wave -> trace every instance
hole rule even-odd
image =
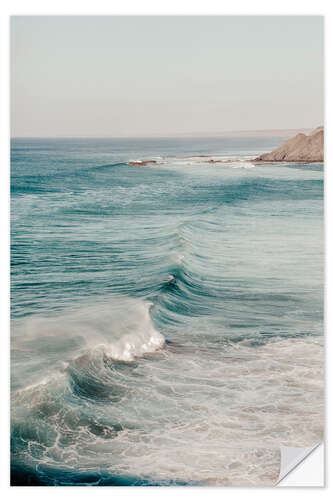
[[[28,466],[37,472],[35,479],[48,484],[100,484],[98,479],[128,476],[153,483],[154,479],[186,482],[195,481],[208,485],[272,485],[277,480],[279,469],[279,447],[282,442],[292,446],[304,446],[322,439],[322,342],[311,338],[301,339],[275,339],[258,346],[247,340],[237,343],[227,342],[222,349],[207,349],[203,342],[197,349],[190,345],[171,348],[155,361],[132,363],[111,362],[100,357],[87,356],[72,362],[68,370],[69,388],[64,385],[62,378],[19,392],[14,402],[12,432],[14,455],[13,470]],[[253,401],[253,387],[255,387],[259,397]],[[107,397],[107,389],[112,389],[111,397]],[[91,479],[85,476],[90,471]]]
[[[52,373],[60,373],[72,363],[78,364],[83,359],[88,359],[104,356],[116,361],[130,362],[147,353],[153,352],[163,346],[165,341],[164,336],[154,328],[149,311],[152,304],[143,300],[123,297],[118,298],[92,306],[79,307],[47,317],[37,315],[19,320],[13,321],[12,346],[13,364],[16,364],[13,379],[14,387],[20,388],[24,387],[24,381],[28,380],[34,385]],[[30,356],[30,363],[24,362]],[[21,367],[20,359],[24,360]]]
[[[94,166],[93,169],[96,170],[108,170],[115,167],[124,166],[128,165],[128,163],[124,162],[116,162],[118,163],[113,163],[109,164]]]
[[[137,159],[129,160],[126,165],[137,166],[146,166],[150,167],[155,166],[187,166],[223,164],[225,166],[231,166],[235,164],[245,168],[249,168],[250,163],[254,156],[245,155],[239,156],[197,155],[191,155],[187,156],[156,156],[152,158]],[[251,168],[256,165],[251,164]]]
[[[312,256],[321,256],[319,218],[322,183],[319,174],[279,168],[254,167],[246,156],[202,156],[186,158],[187,150],[158,159],[153,151],[133,149],[123,153],[124,158],[152,158],[165,164],[137,167],[112,156],[109,150],[71,163],[64,162],[58,176],[36,179],[35,189],[58,189],[60,193],[30,193],[15,198],[13,245],[13,307],[12,338],[12,453],[14,481],[48,484],[115,484],[127,477],[131,484],[198,481],[207,484],[272,484],[278,477],[279,445],[306,446],[322,438],[322,346],[314,336],[322,334],[320,261]],[[14,181],[31,186],[33,180],[27,177]]]

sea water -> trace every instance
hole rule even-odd
[[[13,139],[11,157],[11,361],[12,375],[11,432],[12,484],[72,485],[273,485],[279,476],[280,446],[312,446],[323,438],[323,164],[255,164],[252,158],[279,145],[283,137],[234,138],[76,139]]]

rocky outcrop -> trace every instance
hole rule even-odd
[[[300,133],[285,142],[280,146],[271,152],[263,154],[253,160],[257,162],[279,162],[283,161],[290,162],[303,162],[307,163],[314,162],[324,162],[324,129],[322,126],[315,129],[311,134],[307,135]]]
[[[151,164],[157,164],[157,161],[155,160],[137,160],[135,161],[128,161],[129,165],[136,166],[145,166]]]

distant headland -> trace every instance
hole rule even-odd
[[[298,133],[297,135],[286,141],[272,152],[263,154],[253,160],[257,162],[279,162],[283,161],[294,162],[304,162],[308,163],[317,162],[324,162],[324,126],[319,126],[308,135],[303,134],[305,133]]]

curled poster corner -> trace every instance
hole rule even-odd
[[[281,453],[280,472],[279,478],[276,485],[279,485],[283,479],[309,456],[313,451],[319,447],[323,443],[318,443],[311,447],[301,448],[297,447],[293,447],[281,446],[280,449]],[[322,486],[322,484],[313,484],[313,486]],[[291,485],[296,486],[295,483]],[[299,486],[303,486],[300,483]]]

